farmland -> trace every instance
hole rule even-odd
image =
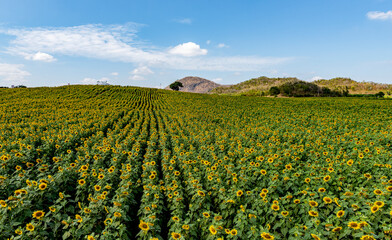
[[[183,93],[154,89],[108,86],[67,86],[55,88],[0,89],[0,239],[216,239],[390,239],[392,235],[392,101],[372,99],[342,98],[272,98],[223,96]]]

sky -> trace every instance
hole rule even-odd
[[[164,88],[176,80],[188,76],[198,76],[223,84],[233,84],[261,76],[274,77],[295,77],[307,81],[340,77],[348,77],[357,81],[369,81],[392,84],[392,0],[250,0],[238,1],[228,0],[168,1],[146,0],[121,1],[85,0],[0,0],[0,86],[25,85],[29,87],[48,86],[59,86],[69,84],[95,84],[100,80],[116,85]]]

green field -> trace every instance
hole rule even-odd
[[[392,100],[348,98],[274,98],[204,95],[143,88],[107,86],[68,86],[55,88],[0,89],[0,239],[269,239],[392,239]]]

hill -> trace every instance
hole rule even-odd
[[[277,87],[286,84],[300,81],[299,79],[291,77],[287,78],[270,78],[264,76],[257,78],[252,79],[233,85],[225,86],[221,86],[216,88],[211,91],[211,93],[221,94],[236,95],[266,95],[271,87]],[[325,79],[322,79],[311,82],[322,88],[327,88],[333,91],[341,92],[348,89],[349,94],[374,94],[382,91],[388,95],[392,95],[392,84],[385,84],[370,82],[358,82],[349,78],[334,78],[329,80]]]
[[[329,88],[332,90],[339,90],[343,88],[347,88],[350,94],[373,94],[382,91],[386,93],[388,92],[392,92],[392,84],[385,84],[370,82],[358,82],[349,78],[334,78],[329,80],[323,79],[317,80],[312,83],[314,83],[320,86]]]
[[[285,83],[296,81],[300,81],[296,78],[270,78],[264,76],[252,79],[233,85],[217,87],[210,92],[220,94],[244,95],[257,95],[268,91],[271,87],[275,86],[279,86]]]
[[[180,91],[184,92],[203,93],[207,93],[211,91],[213,89],[221,86],[221,85],[209,80],[203,78],[197,77],[189,76],[176,81],[182,83],[183,87],[180,87]],[[169,90],[171,90],[170,89],[169,85],[164,89]]]

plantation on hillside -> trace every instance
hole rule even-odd
[[[392,101],[350,98],[276,98],[238,97],[194,94],[142,88],[102,86],[69,86],[57,88],[0,89],[0,239],[200,239],[390,239],[392,230],[392,111]]]

